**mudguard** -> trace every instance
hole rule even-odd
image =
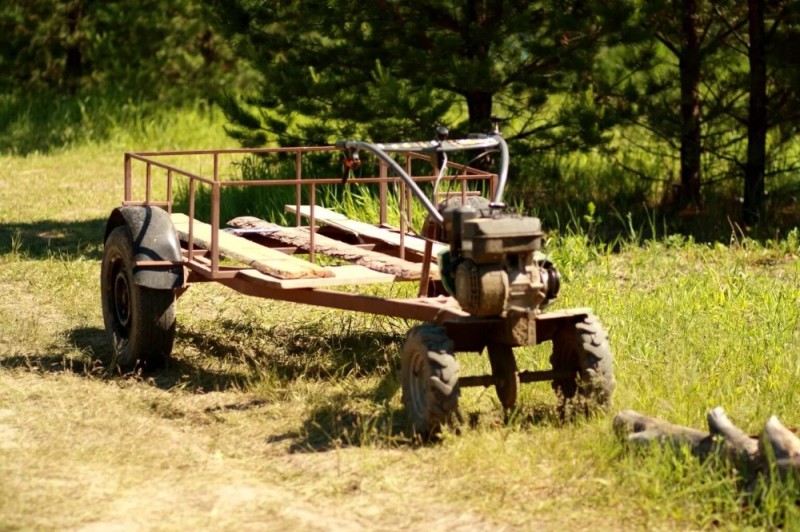
[[[133,243],[134,263],[140,261],[168,261],[174,264],[157,266],[133,267],[134,284],[154,289],[174,289],[183,286],[184,280],[180,242],[168,213],[161,208],[145,206],[122,206],[113,210],[106,224],[104,241],[115,228],[125,224],[131,233]]]

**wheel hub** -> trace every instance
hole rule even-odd
[[[127,327],[131,317],[131,308],[130,291],[128,281],[123,271],[119,271],[115,277],[113,294],[114,300],[114,306],[116,318],[123,327]]]

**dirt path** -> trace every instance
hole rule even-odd
[[[0,501],[0,523],[9,528],[65,528],[84,531],[167,529],[331,530],[336,531],[404,529],[422,527],[432,530],[503,530],[489,520],[451,507],[436,495],[420,497],[431,489],[414,478],[414,459],[408,460],[407,451],[342,448],[319,452],[293,452],[291,439],[268,433],[282,428],[270,404],[242,410],[231,407],[249,401],[240,394],[171,395],[141,383],[112,383],[69,374],[44,374],[28,370],[0,371],[0,491],[12,495]],[[384,468],[384,474],[376,474],[376,468]]]

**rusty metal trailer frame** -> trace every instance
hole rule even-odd
[[[456,351],[482,351],[492,336],[508,337],[507,320],[499,318],[476,318],[461,309],[451,296],[424,297],[430,279],[428,266],[433,262],[431,242],[429,238],[422,257],[409,253],[405,245],[413,198],[408,183],[399,177],[388,175],[392,161],[379,160],[379,176],[361,177],[343,183],[342,177],[310,178],[303,176],[303,156],[313,153],[337,151],[342,147],[321,146],[317,147],[131,152],[124,155],[124,206],[158,207],[172,215],[175,199],[176,179],[188,179],[188,208],[189,232],[179,261],[150,260],[139,258],[134,265],[142,269],[181,266],[188,272],[178,294],[192,283],[217,282],[245,295],[311,305],[404,318],[440,324],[446,329]],[[378,184],[380,199],[379,226],[387,227],[387,200],[390,186],[399,187],[400,226],[398,230],[400,241],[396,256],[423,262],[423,272],[420,281],[420,297],[402,299],[384,298],[330,289],[330,283],[324,288],[280,288],[252,282],[246,274],[247,268],[221,265],[219,244],[221,191],[228,187],[293,187],[295,194],[295,227],[301,227],[301,199],[305,188],[311,209],[308,224],[310,243],[308,261],[315,263],[314,237],[318,226],[314,210],[319,186]],[[294,177],[284,179],[248,180],[222,178],[221,161],[224,157],[279,155],[294,158]],[[536,327],[528,335],[536,344],[551,340],[559,322],[588,315],[589,309],[538,313],[528,319]],[[487,181],[494,196],[498,197],[498,175],[446,161],[446,165],[458,174],[447,179],[457,182],[463,202],[468,194],[468,182]],[[199,247],[195,240],[196,199],[200,187],[209,187],[211,242],[207,248]],[[211,176],[199,175],[173,163],[168,159],[202,157],[212,167]],[[547,381],[571,376],[554,370],[519,372],[519,382]],[[413,160],[429,161],[437,171],[435,155],[409,151],[401,154],[406,172],[410,177]],[[460,378],[461,386],[489,386],[495,383],[491,375]],[[156,199],[153,183],[159,173],[166,179],[166,198]],[[438,178],[435,171],[430,175],[413,176],[414,183],[432,182]],[[136,179],[144,179],[143,194],[134,194]]]

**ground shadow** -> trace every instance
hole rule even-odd
[[[69,357],[60,352],[58,353],[46,353],[16,354],[0,358],[0,367],[8,369],[18,369],[22,368],[41,373],[66,373],[78,375],[88,376],[96,374],[101,374],[104,370],[101,364],[96,366],[95,361],[85,358],[79,358]]]
[[[10,223],[0,224],[0,255],[15,253],[34,259],[42,259],[61,254],[69,256],[79,255],[89,259],[99,260],[102,255],[103,237],[105,229],[106,218],[69,222],[54,220],[44,220],[31,223]]]
[[[275,435],[267,439],[270,443],[290,441],[289,451],[294,453],[319,452],[354,446],[416,447],[436,443],[436,438],[423,441],[411,432],[405,412],[393,401],[401,387],[398,370],[377,362],[350,367],[349,379],[354,371],[363,372],[369,367],[373,377],[376,372],[384,374],[376,386],[335,393],[327,401],[310,412],[298,430]],[[111,349],[104,330],[95,327],[66,330],[67,351],[80,353],[74,356],[65,355],[64,344],[55,346],[43,353],[17,355],[0,358],[0,368],[22,368],[43,373],[61,373],[109,381],[135,379],[164,390],[179,388],[192,393],[246,388],[249,377],[241,372],[211,370],[185,359],[173,358],[162,368],[146,372],[123,372],[111,362]],[[523,405],[504,416],[500,410],[496,412],[465,412],[453,430],[508,427],[523,431],[535,426],[558,426],[568,422],[561,417],[560,410],[554,405]],[[232,356],[234,346],[195,333],[187,334],[178,332],[177,342],[195,343],[202,339],[202,347],[209,356]],[[335,341],[343,345],[363,345],[362,332],[343,336]],[[287,368],[281,379],[290,379],[302,375],[308,379],[307,371],[299,374],[294,367]],[[345,364],[352,364],[353,356],[329,353],[333,359]],[[264,402],[255,399],[245,404],[213,408],[249,408]],[[363,408],[364,403],[371,403],[375,407]],[[373,332],[367,335],[373,341]],[[331,380],[342,378],[332,375]]]
[[[115,365],[105,329],[94,327],[72,328],[60,335],[67,342],[55,344],[42,353],[13,355],[0,359],[0,367],[21,367],[44,372],[65,372],[105,379],[142,378],[159,388],[167,390],[177,386],[192,392],[217,391],[245,388],[249,381],[263,374],[275,375],[281,382],[289,382],[298,378],[335,380],[344,378],[384,376],[375,390],[373,399],[381,403],[392,397],[400,386],[396,379],[395,362],[390,354],[395,350],[396,335],[358,330],[348,334],[318,335],[285,326],[266,328],[256,326],[242,327],[241,322],[221,321],[215,324],[214,331],[205,332],[177,330],[175,344],[180,348],[202,353],[202,357],[188,358],[178,356],[169,358],[163,367],[144,372],[139,371],[125,372]],[[217,365],[224,369],[209,369],[207,365]],[[303,352],[303,344],[310,350],[306,357]],[[372,348],[377,345],[383,346],[382,352]],[[253,342],[265,347],[252,347]]]
[[[398,343],[403,339],[400,335],[369,330],[356,330],[340,333],[329,333],[330,324],[314,324],[306,326],[279,325],[264,327],[251,323],[223,320],[215,323],[214,331],[185,331],[179,334],[180,342],[193,345],[193,349],[226,363],[247,364],[254,375],[265,373],[287,383],[299,379],[328,381],[335,385],[337,381],[350,381],[354,378],[373,378],[377,375],[383,375],[374,387],[359,392],[335,393],[310,413],[300,429],[271,437],[270,442],[291,441],[290,452],[318,452],[346,446],[407,444],[413,441],[405,430],[407,425],[404,413],[388,403],[400,390],[397,362]],[[355,404],[373,403],[376,408],[357,409]]]
[[[230,389],[241,389],[244,379],[241,375],[205,368],[182,359],[169,359],[164,367],[153,371],[143,372],[138,370],[124,371],[114,364],[110,345],[103,329],[92,327],[70,329],[64,333],[67,345],[54,345],[43,353],[19,354],[0,358],[0,367],[11,368],[23,368],[44,373],[68,373],[80,376],[111,381],[122,379],[139,379],[161,389],[168,390],[178,387],[196,393],[207,391],[222,391]],[[66,355],[65,351],[81,353],[74,356]]]
[[[384,386],[382,382],[376,389],[357,397],[350,394],[341,393],[331,398],[327,403],[316,408],[308,415],[300,429],[269,437],[268,442],[292,441],[288,450],[293,453],[321,452],[350,447],[357,447],[369,445],[391,447],[406,446],[415,447],[421,445],[422,441],[410,432],[405,412],[401,409],[390,405],[387,401],[379,402]],[[357,410],[351,406],[360,399],[375,402],[378,408],[368,413]],[[396,376],[387,378],[396,381]],[[435,438],[427,442],[433,443]]]
[[[382,382],[373,390],[359,398],[373,401],[382,408],[367,415],[348,406],[353,404],[353,396],[339,395],[326,404],[315,409],[310,413],[300,429],[270,437],[269,442],[291,441],[289,451],[295,453],[321,452],[354,446],[419,447],[437,444],[441,439],[435,436],[423,439],[411,431],[405,411],[401,408],[392,406],[384,399],[384,387],[393,388],[396,392],[400,387],[396,373],[387,379],[395,382],[388,385]],[[502,430],[509,429],[523,432],[536,427],[560,427],[584,420],[579,417],[564,419],[558,406],[540,404],[520,406],[512,412],[504,413],[498,403],[496,411],[462,412],[447,430],[459,434],[465,430]]]
[[[102,361],[94,356],[95,353],[110,352],[104,331],[97,328],[78,328],[65,331],[66,347],[63,343],[53,344],[42,352],[26,354],[22,353],[0,358],[0,367],[9,368],[21,368],[42,373],[66,373],[90,377],[102,377],[109,372]],[[71,355],[67,352],[77,354]]]
[[[396,369],[398,351],[402,336],[398,334],[359,329],[340,332],[331,332],[332,325],[328,322],[299,325],[282,324],[265,326],[246,320],[217,320],[213,327],[179,331],[178,340],[209,357],[232,364],[243,364],[260,373],[268,373],[285,382],[293,381],[301,377],[307,379],[335,379],[345,377],[366,377]]]

